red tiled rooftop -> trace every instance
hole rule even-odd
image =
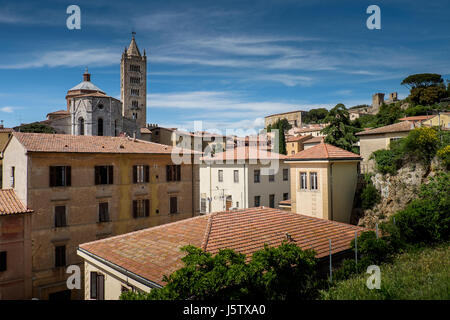
[[[20,200],[15,193],[13,189],[0,189],[0,216],[4,215],[8,215],[25,213],[29,213],[33,212],[32,210],[27,208]]]
[[[339,159],[349,159],[360,160],[360,155],[345,150],[329,144],[322,142],[308,149],[299,152],[293,155],[287,157],[287,160],[316,160]]]
[[[350,242],[354,237],[356,232],[363,232],[363,228],[355,226],[265,207],[259,207],[234,211],[213,213],[143,230],[79,245],[80,249],[107,261],[158,284],[162,284],[163,275],[168,275],[183,266],[181,259],[185,254],[179,251],[181,247],[191,244],[213,254],[218,253],[219,249],[228,248],[246,254],[248,259],[256,251],[262,249],[264,245],[277,246],[286,240],[286,234],[290,235],[297,245],[304,249],[315,249],[317,259],[327,256],[329,248],[329,239],[332,240],[333,254],[350,249]]]
[[[304,142],[304,144],[319,143],[323,140],[324,140],[325,136],[316,136],[318,137],[314,137]]]
[[[299,142],[308,140],[312,138],[312,135],[301,135],[300,136],[288,137],[290,138],[286,139],[286,142]]]
[[[422,115],[418,116],[413,116],[401,118],[398,120],[403,121],[420,121],[427,120],[431,118],[435,117],[435,115]]]
[[[398,123],[397,123],[377,128],[373,129],[371,129],[356,133],[357,136],[369,135],[374,134],[379,134],[397,132],[406,132],[411,130],[414,129],[414,124],[411,122],[407,121],[403,121]]]
[[[169,146],[132,138],[128,137],[92,136],[80,136],[64,134],[23,133],[21,132],[14,132],[13,135],[24,147],[29,152],[56,152],[79,153],[140,153],[144,154],[148,153],[157,154],[169,154],[173,151],[183,153],[199,153],[191,150],[176,148]]]

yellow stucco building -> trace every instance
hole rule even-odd
[[[290,165],[291,201],[291,211],[302,214],[323,219],[349,223],[350,221],[357,181],[357,170],[358,164],[361,159],[359,155],[347,151],[322,142],[315,146],[288,157],[285,161]]]

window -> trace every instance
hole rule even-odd
[[[147,183],[149,182],[149,178],[150,168],[148,165],[137,165],[133,166],[133,183]]]
[[[138,107],[138,101],[134,101],[136,100],[132,101],[132,109],[137,109]]]
[[[66,206],[55,206],[55,226],[56,228],[61,227],[66,227]]]
[[[78,121],[79,127],[79,135],[84,135],[84,119],[80,117]]]
[[[70,186],[71,184],[71,167],[69,166],[50,166],[50,187],[66,186]]]
[[[275,208],[275,196],[276,195],[272,194],[270,195],[269,196],[269,207],[271,208]]]
[[[118,133],[117,120],[114,120],[114,135],[117,136],[118,136]]]
[[[207,212],[206,211],[207,205],[206,198],[201,198],[201,202],[200,211],[203,213]]]
[[[311,190],[317,190],[318,188],[317,173],[315,172],[311,172],[310,175],[310,186]]]
[[[147,217],[149,216],[150,208],[150,203],[148,199],[142,199],[140,200],[133,200],[133,216],[134,218]]]
[[[11,188],[14,188],[15,186],[15,168],[13,165],[11,168],[11,175],[10,182]]]
[[[223,170],[218,170],[218,180],[219,182],[223,182]]]
[[[234,182],[237,183],[239,182],[239,172],[238,170],[234,170]]]
[[[139,89],[131,89],[130,93],[132,97],[133,96],[139,96]]]
[[[178,213],[177,202],[177,197],[170,197],[170,212],[171,214]]]
[[[6,251],[2,251],[1,253],[0,251],[0,272],[6,271],[7,269],[7,253]]]
[[[272,169],[270,169],[269,172],[269,182],[274,182],[275,180],[274,170]]]
[[[97,135],[99,136],[103,136],[103,119],[101,118],[100,117],[97,121]]]
[[[289,169],[285,168],[287,169],[283,169],[283,181],[288,181],[289,177]]]
[[[130,83],[133,84],[140,84],[140,78],[138,77],[130,77]]]
[[[300,175],[300,189],[305,190],[307,189],[307,173],[305,172],[301,172]]]
[[[289,194],[287,193],[283,193],[283,200],[288,200],[289,198]]]
[[[91,299],[100,300],[104,300],[104,275],[101,274],[96,272],[91,272],[90,275],[90,297]]]
[[[138,65],[130,65],[130,71],[139,72],[140,72],[140,66]]]
[[[260,202],[261,198],[260,196],[255,196],[254,199],[254,205],[255,207],[259,207],[260,206]]]
[[[167,181],[180,181],[181,179],[181,165],[167,165],[166,168],[166,175]]]
[[[66,265],[66,246],[64,245],[62,246],[56,246],[55,249],[55,267],[62,267]]]
[[[108,222],[110,221],[109,216],[109,211],[108,202],[103,202],[105,203],[99,203],[99,222]]]
[[[95,166],[95,185],[109,184],[113,184],[113,166]]]
[[[259,183],[260,181],[260,170],[254,170],[254,183]]]

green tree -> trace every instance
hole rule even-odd
[[[188,246],[181,248],[188,254],[182,259],[185,266],[164,278],[166,285],[160,289],[154,289],[149,293],[140,294],[128,292],[121,295],[121,300],[172,300],[177,299],[208,300],[230,300],[243,299],[288,300],[315,299],[318,294],[318,279],[316,271],[317,260],[313,251],[309,250],[304,251],[295,244],[285,242],[276,248],[267,246],[253,254],[250,262],[246,262],[246,256],[229,249],[220,250],[217,254],[213,255],[193,246]]]
[[[353,146],[358,140],[355,135],[356,132],[360,131],[357,127],[352,126],[347,109],[343,104],[337,104],[334,108],[330,110],[328,116],[324,120],[324,122],[328,122],[330,124],[321,131],[325,136],[326,134],[325,142],[349,151],[355,151]]]
[[[400,83],[404,85],[410,89],[410,90],[414,88],[424,87],[435,86],[443,83],[444,82],[441,75],[437,74],[429,73],[424,73],[420,74],[414,74],[407,77]]]
[[[388,104],[390,105],[383,104],[380,108],[378,113],[376,114],[374,123],[375,127],[378,127],[390,125],[395,123],[399,120],[398,119],[404,116],[404,113],[400,106],[401,105],[396,103],[394,104]]]
[[[56,131],[51,127],[44,124],[38,123],[32,123],[28,124],[22,125],[16,128],[16,130],[22,132],[41,133],[56,133]]]
[[[430,105],[435,103],[439,103],[442,98],[449,96],[448,90],[446,90],[445,84],[443,79],[441,75],[437,74],[427,73],[417,74],[411,75],[404,79],[401,83],[410,89],[410,94],[408,98],[413,104]]]
[[[317,109],[312,109],[307,112],[306,113],[306,114],[302,116],[302,122],[305,123],[319,123],[323,121],[323,119],[325,119],[328,114],[328,110],[325,108],[315,108]]]
[[[283,118],[272,124],[267,127],[267,132],[271,132],[271,130],[276,129],[277,129],[279,134],[278,138],[279,146],[279,151],[277,151],[281,154],[286,154],[287,152],[286,148],[285,133],[292,127],[289,123],[288,120]]]

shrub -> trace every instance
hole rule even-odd
[[[427,127],[421,127],[413,130],[404,139],[403,144],[404,152],[408,154],[413,157],[416,157],[428,164],[435,155],[439,145],[439,140],[438,135],[436,129]]]
[[[403,154],[397,150],[389,149],[383,149],[375,151],[371,156],[370,159],[375,159],[376,165],[376,170],[383,174],[388,174],[395,175],[402,164],[402,160]]]
[[[419,197],[411,202],[405,209],[398,212],[394,215],[396,222],[392,232],[392,236],[397,238],[401,241],[411,244],[428,244],[450,240],[450,175],[447,171],[446,173],[440,173],[427,184],[422,185]]]
[[[380,201],[380,194],[373,184],[370,178],[370,176],[368,176],[364,179],[366,180],[366,184],[361,194],[361,199],[362,201],[361,206],[364,210],[372,208],[372,207]]]
[[[390,244],[389,237],[380,237],[377,239],[375,231],[367,231],[362,233],[358,238],[357,244],[358,246],[358,252],[361,256],[367,263],[374,264],[379,264],[384,261],[386,261],[393,252],[394,252],[392,247]],[[351,240],[351,247],[355,250],[355,240]]]
[[[441,159],[443,164],[448,168],[446,169],[450,168],[450,145],[446,145],[446,146],[442,148],[437,151],[437,156]]]

